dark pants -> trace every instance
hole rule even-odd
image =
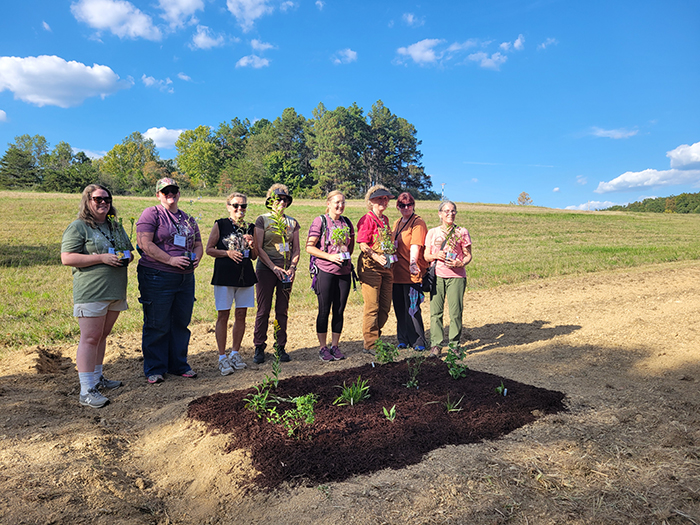
[[[394,309],[397,321],[397,335],[398,343],[414,347],[420,346],[427,347],[425,336],[420,306],[424,299],[424,295],[419,284],[401,284],[393,283],[392,296]]]
[[[328,321],[331,310],[333,314],[331,326],[332,333],[341,334],[344,322],[344,310],[348,299],[351,282],[351,275],[338,275],[329,273],[319,270],[315,287],[318,299],[319,311],[316,322],[316,332],[324,334],[328,333]]]
[[[187,360],[190,332],[188,328],[191,319],[195,298],[195,281],[193,273],[179,274],[138,266],[137,271],[140,295],[139,300],[143,307],[144,319],[142,334],[142,350],[144,358],[144,376],[169,373],[180,375],[190,370]]]
[[[273,296],[275,296],[275,318],[279,324],[278,345],[283,349],[287,342],[288,308],[291,288],[283,288],[282,283],[272,271],[267,266],[260,264],[256,271],[257,278],[256,291],[257,311],[253,336],[253,342],[256,347],[266,343],[269,318],[271,312]]]

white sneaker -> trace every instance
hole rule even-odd
[[[238,352],[233,352],[229,355],[229,359],[231,366],[237,370],[245,369],[247,366]]]
[[[223,359],[219,360],[218,365],[218,367],[220,371],[222,376],[226,376],[234,372],[234,371],[233,367],[232,367],[228,357],[224,357]]]

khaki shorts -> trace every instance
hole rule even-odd
[[[111,301],[102,301],[87,303],[82,303],[74,304],[74,317],[101,317],[106,315],[108,311],[124,311],[128,309],[128,305],[126,300],[113,300]]]
[[[255,305],[255,294],[253,286],[247,287],[235,287],[214,285],[214,290],[215,306],[217,311],[221,311],[230,310],[235,301],[235,308],[253,308]]]

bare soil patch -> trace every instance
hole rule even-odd
[[[262,472],[254,467],[252,453],[237,449],[227,453],[232,436],[210,430],[186,416],[189,403],[205,396],[249,389],[271,373],[269,362],[222,378],[217,371],[213,324],[194,326],[190,362],[201,375],[195,380],[169,377],[161,385],[148,385],[143,378],[139,333],[111,338],[106,361],[106,374],[126,384],[108,395],[113,402],[100,411],[79,406],[74,344],[8,351],[0,361],[0,523],[92,524],[311,523],[376,524],[385,523],[694,524],[700,523],[700,264],[696,261],[550,280],[469,293],[465,302],[465,341],[470,369],[565,394],[568,411],[543,415],[501,437],[469,444],[449,444],[426,453],[419,462],[398,469],[388,468],[335,481],[299,485],[285,482],[271,491],[250,488],[249,479]],[[366,365],[370,359],[361,353],[361,310],[354,307],[348,314],[343,349],[347,360],[329,364],[319,362],[313,329],[314,312],[292,312],[289,347],[292,362],[283,364],[282,379],[314,375]],[[250,364],[252,349],[249,333],[244,341],[244,357]],[[197,299],[212,302],[210,289],[199,290]],[[390,319],[386,336],[391,341],[395,333]]]

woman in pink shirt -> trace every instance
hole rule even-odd
[[[466,288],[466,274],[465,267],[472,259],[470,234],[466,228],[458,227],[455,223],[457,209],[454,203],[448,200],[441,202],[438,211],[441,225],[428,231],[425,241],[425,261],[436,264],[436,292],[431,297],[430,309],[431,315],[431,356],[437,357],[441,354],[444,335],[443,320],[445,299],[447,301],[450,314],[449,337],[448,344],[459,344],[462,328],[463,299]]]

